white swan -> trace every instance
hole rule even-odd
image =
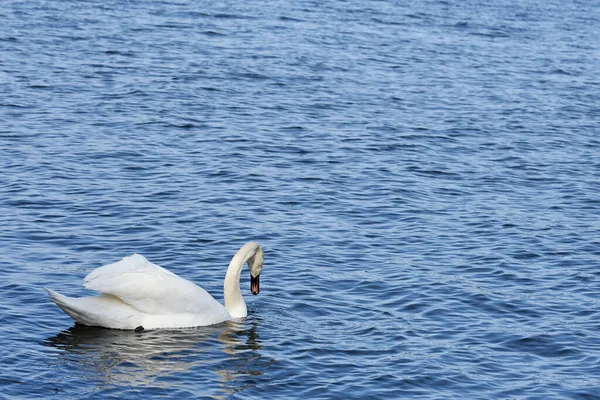
[[[248,263],[251,276],[251,291],[255,296],[259,291],[259,275],[262,269],[264,258],[262,249],[257,243],[248,242],[234,255],[229,265],[224,282],[224,307],[202,288],[149,261],[141,255],[137,254],[127,257],[116,263],[97,268],[84,278],[84,287],[102,293],[98,296],[73,298],[62,295],[50,289],[46,289],[52,299],[61,309],[78,323],[85,325],[118,329],[141,330],[148,329],[189,327],[211,325],[234,318],[241,318],[247,315],[246,305],[240,291],[240,275],[243,264]]]

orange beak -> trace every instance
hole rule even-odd
[[[260,290],[259,281],[260,274],[255,277],[254,278],[251,274],[250,284],[251,288],[251,291],[253,295],[257,295],[258,294]]]

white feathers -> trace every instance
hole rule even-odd
[[[114,295],[137,310],[147,314],[182,314],[189,313],[200,314],[216,309],[223,308],[211,295],[197,285],[178,276],[169,271],[150,262],[143,255],[135,254],[116,263],[101,267],[93,271],[84,278],[84,286],[88,289],[107,294]]]

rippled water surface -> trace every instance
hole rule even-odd
[[[158,1],[8,1],[0,2],[0,280],[0,397],[11,398],[264,398],[600,399],[600,5],[594,1],[423,1],[226,2]],[[136,252],[202,286],[222,302],[222,284],[228,262],[238,248],[248,240],[260,241],[266,252],[259,297],[250,296],[247,270],[241,276],[250,315],[243,321],[196,329],[136,333],[77,326],[46,297],[44,286],[75,297],[87,294],[81,280],[90,270]]]

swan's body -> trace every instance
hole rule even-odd
[[[66,313],[80,324],[119,329],[135,329],[141,327],[145,329],[192,327],[216,324],[234,318],[241,318],[247,315],[246,306],[241,293],[239,283],[241,270],[244,264],[248,263],[251,274],[251,287],[253,295],[259,292],[258,280],[263,262],[263,251],[257,243],[249,242],[238,251],[230,262],[224,284],[224,307],[202,288],[149,261],[144,257],[138,254],[127,257],[116,263],[97,268],[85,277],[84,286],[88,289],[100,292],[99,296],[76,298],[67,297],[47,288],[52,300]]]

